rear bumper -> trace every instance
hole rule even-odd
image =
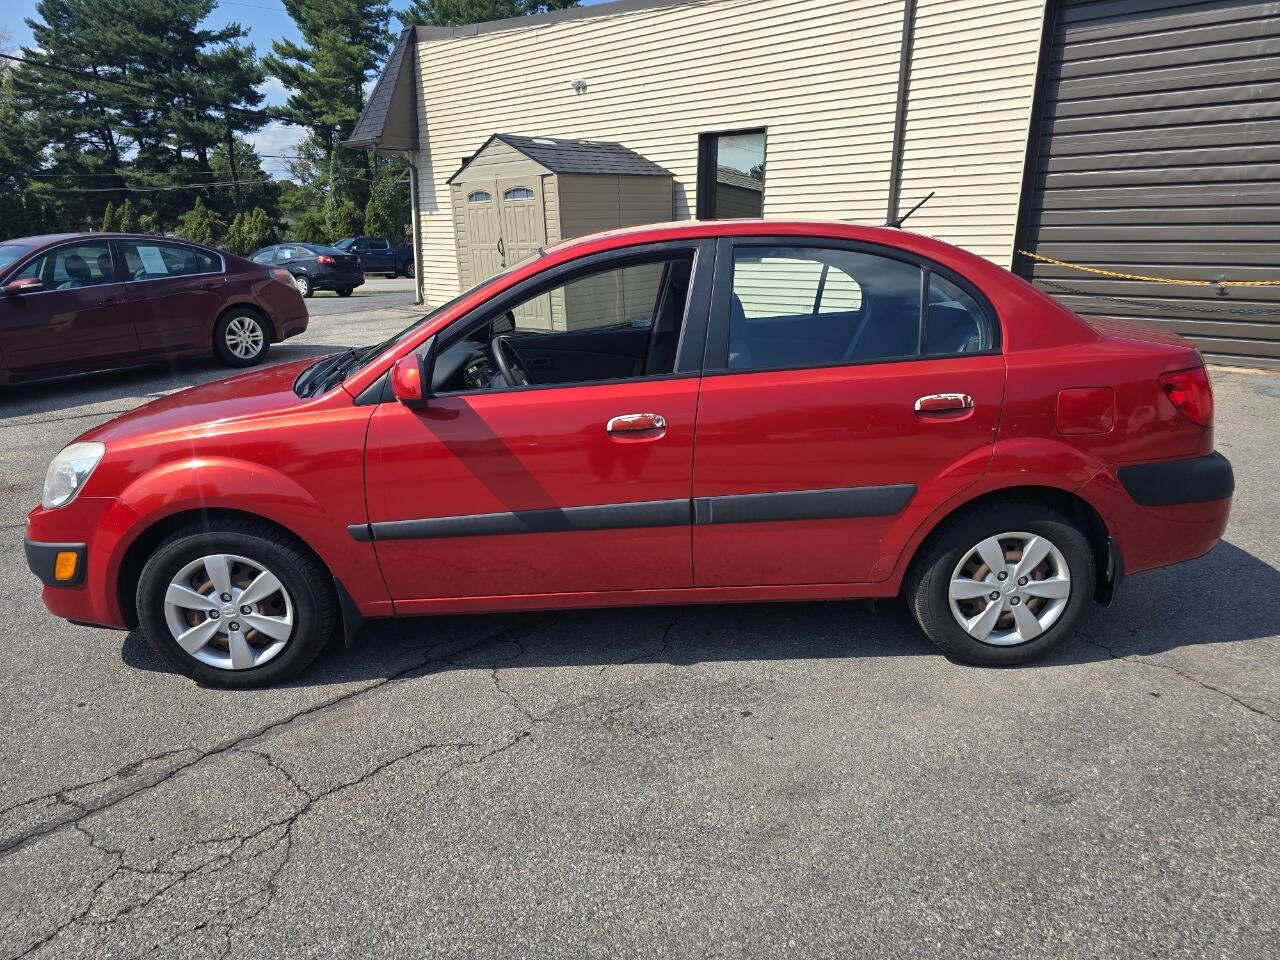
[[[1117,547],[1124,576],[1193,559],[1210,551],[1222,537],[1229,519],[1233,481],[1230,464],[1217,453],[1202,457],[1104,469],[1081,488],[1079,493],[1097,509]]]
[[[1123,487],[1136,503],[1148,507],[1168,506],[1178,504],[1210,502],[1230,498],[1234,490],[1234,477],[1230,462],[1218,452],[1201,457],[1120,467],[1116,472]]]
[[[364,284],[364,274],[326,274],[312,275],[311,279],[313,288],[318,289],[332,290],[349,287],[357,287]]]

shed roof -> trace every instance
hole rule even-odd
[[[617,143],[611,142],[528,136],[500,133],[492,135],[449,179],[450,184],[457,179],[474,159],[496,140],[509,146],[553,173],[597,175],[673,176],[669,171],[639,154]]]

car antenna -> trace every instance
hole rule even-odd
[[[904,214],[886,222],[886,226],[894,228],[901,228],[902,224],[923,205],[935,195],[936,191],[932,191],[918,202],[909,210]]]

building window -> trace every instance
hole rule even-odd
[[[531,188],[521,186],[509,188],[503,192],[503,199],[507,201],[526,200],[530,200],[534,199],[534,193]]]
[[[468,203],[486,203],[491,202],[492,198],[491,194],[486,191],[474,191],[467,196]]]
[[[699,138],[699,159],[697,193],[697,215],[699,219],[763,218],[763,198],[765,183],[766,130],[751,130],[701,134]]]

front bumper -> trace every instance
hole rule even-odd
[[[120,628],[125,627],[117,592],[117,580],[129,534],[142,518],[131,506],[116,498],[79,496],[66,506],[52,510],[37,507],[28,515],[25,542],[28,566],[43,584],[42,600],[52,613],[67,620]],[[59,550],[72,550],[78,553],[74,579],[57,582],[52,570]]]
[[[82,543],[43,543],[24,538],[24,548],[28,567],[41,581],[47,587],[65,588],[79,586],[84,580],[87,556],[87,545]],[[60,580],[55,573],[59,556],[69,553],[76,557],[72,576]]]

